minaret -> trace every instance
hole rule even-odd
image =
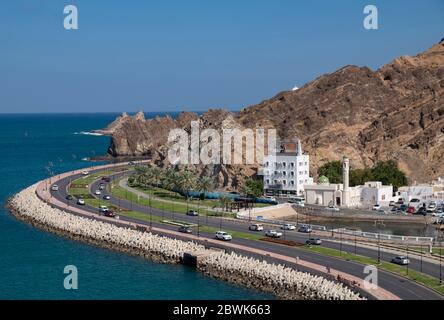
[[[350,206],[350,196],[349,177],[349,173],[350,169],[349,160],[345,155],[343,158],[343,167],[342,165],[343,173],[343,194],[342,205],[346,207]]]
[[[303,155],[302,150],[302,144],[300,140],[298,138],[297,143],[297,156],[301,156]]]

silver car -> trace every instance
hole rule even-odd
[[[410,264],[410,261],[407,257],[403,256],[398,256],[394,258],[391,261],[392,263],[404,266]]]

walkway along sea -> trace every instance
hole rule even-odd
[[[220,251],[208,250],[203,246],[194,242],[177,240],[148,233],[121,227],[108,223],[74,215],[50,206],[37,197],[36,191],[39,185],[35,185],[26,189],[11,199],[9,206],[16,216],[46,230],[69,236],[74,239],[105,246],[109,248],[143,256],[160,262],[171,263],[180,263],[185,253],[189,253],[199,256],[198,269],[211,276],[226,280],[276,294],[279,298],[292,299],[359,299],[358,295],[342,285],[319,276],[315,276],[286,267],[247,257],[243,257],[235,253],[228,254]],[[43,190],[44,182],[39,184]]]

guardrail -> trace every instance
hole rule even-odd
[[[348,235],[356,236],[378,240],[394,241],[405,242],[416,243],[420,243],[433,244],[434,238],[430,237],[410,236],[393,235],[376,233],[359,231],[357,230],[352,230],[344,228],[335,229],[331,230],[333,232]]]

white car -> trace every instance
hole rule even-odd
[[[281,226],[281,229],[284,230],[296,230],[296,226],[292,224],[285,224]]]
[[[437,203],[434,201],[430,202],[430,203],[427,208],[427,212],[430,213],[434,213],[436,211],[437,207]]]
[[[59,189],[58,185],[54,184],[51,188],[52,191],[58,191]]]
[[[217,233],[216,231],[215,238],[218,240],[226,241],[230,241],[232,240],[232,236],[229,234],[223,231],[218,231]]]
[[[89,175],[89,172],[87,171],[82,171],[82,175],[87,176],[85,175]]]
[[[269,230],[264,234],[268,237],[274,238],[278,238],[282,237],[282,233],[275,230]]]
[[[410,264],[410,260],[407,257],[403,256],[397,256],[391,260],[392,263],[397,264],[403,266],[405,266]]]
[[[82,199],[78,199],[77,202],[78,205],[85,205],[85,201]]]
[[[264,229],[263,225],[259,224],[253,224],[249,226],[249,230],[254,231],[263,231]]]
[[[103,205],[99,207],[99,210],[102,212],[108,211],[109,210],[107,206],[106,206]]]
[[[337,212],[341,210],[337,207],[332,205],[329,205],[326,209],[330,211],[335,211]]]
[[[372,209],[373,211],[377,211],[381,210],[381,205],[377,204],[375,204]]]
[[[96,190],[95,193],[95,195],[101,195],[101,191],[100,190]]]

